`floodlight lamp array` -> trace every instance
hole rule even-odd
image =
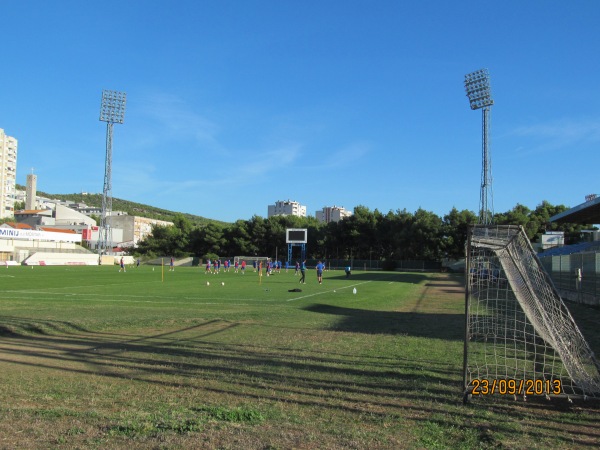
[[[465,75],[465,87],[470,104],[471,109],[474,110],[490,106],[495,103],[491,97],[491,92],[489,78],[489,73],[487,69],[482,69]]]
[[[127,93],[109,90],[103,90],[102,95],[100,118],[99,120],[105,122],[123,124],[126,104],[126,94]]]

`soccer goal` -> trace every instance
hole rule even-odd
[[[537,257],[522,227],[509,225],[501,226],[478,225],[470,228],[467,244],[465,311],[466,316],[463,372],[464,402],[476,396],[506,395],[525,399],[529,396],[600,398],[600,366],[594,355]]]
[[[264,268],[266,266],[266,262],[270,260],[271,260],[271,258],[263,256],[235,256],[234,259],[234,265],[237,261],[241,266],[242,261],[246,261],[246,265],[250,267],[252,267],[254,262],[255,262],[258,267],[258,263],[262,262]]]

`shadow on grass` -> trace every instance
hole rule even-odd
[[[459,374],[456,369],[434,361],[391,358],[382,362],[380,357],[372,360],[370,356],[343,355],[293,348],[212,342],[207,338],[221,332],[227,332],[240,324],[215,320],[193,326],[146,336],[94,333],[23,335],[0,338],[0,362],[28,366],[34,369],[58,369],[62,372],[79,373],[82,377],[97,375],[173,387],[195,387],[198,376],[216,381],[220,388],[202,388],[225,394],[278,401],[290,394],[298,395],[297,404],[361,412],[359,397],[367,395],[370,403],[376,403],[384,407],[394,407],[396,398],[420,400],[433,395],[440,399],[460,392],[458,388]],[[324,392],[334,393],[338,399],[345,399],[351,403],[357,402],[355,407],[329,404]],[[252,395],[257,390],[267,389],[268,393]],[[35,321],[36,329],[41,321]],[[21,324],[27,320],[20,318]]]
[[[328,271],[326,278],[329,280],[340,280],[363,281],[378,281],[393,282],[412,283],[416,284],[424,281],[430,278],[430,275],[422,273],[389,272],[368,271],[352,272],[351,276],[347,278],[343,271]]]
[[[81,332],[86,333],[90,331],[75,324],[66,321],[44,320],[32,320],[12,317],[0,316],[0,336],[14,337],[15,336],[25,336],[33,334],[46,335],[54,335],[58,333],[68,333]]]
[[[408,312],[377,311],[320,304],[313,304],[303,309],[312,312],[340,316],[340,320],[329,329],[336,331],[357,332],[371,334],[394,334],[450,340],[462,340],[464,336],[464,314],[431,314]]]
[[[401,354],[345,355],[275,344],[266,346],[249,343],[230,343],[212,340],[215,335],[233,330],[241,324],[220,320],[212,320],[186,327],[143,335],[85,332],[78,327],[65,322],[42,321],[19,318],[12,322],[25,330],[46,329],[61,330],[63,334],[55,335],[49,333],[0,338],[0,363],[29,367],[32,371],[54,369],[57,377],[65,376],[70,380],[74,374],[80,379],[110,384],[102,379],[110,378],[128,383],[133,381],[170,388],[184,399],[187,388],[190,392],[205,391],[210,398],[239,399],[235,401],[280,405],[284,402],[313,409],[315,415],[346,414],[352,420],[372,426],[399,421],[424,422],[437,439],[451,447],[461,435],[444,442],[445,434],[474,425],[485,430],[473,436],[474,442],[487,442],[487,423],[494,423],[492,443],[495,435],[511,436],[510,441],[519,438],[521,430],[515,427],[516,416],[527,421],[531,416],[531,406],[515,409],[511,404],[495,402],[483,408],[477,406],[458,408],[461,398],[459,365],[429,359],[424,348],[423,358],[402,358]],[[453,334],[439,328],[440,323],[452,323],[453,315],[366,311],[359,309],[313,305],[314,313],[341,315],[346,327],[360,327],[368,333],[379,333],[382,327],[390,334],[395,326],[403,326],[405,334],[454,340]],[[578,419],[579,435],[597,443],[596,421],[583,417]],[[568,431],[555,429],[553,421],[541,421],[535,428],[541,439],[561,433],[567,437]],[[492,419],[486,411],[490,407],[495,409]]]

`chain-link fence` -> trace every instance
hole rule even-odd
[[[561,296],[565,299],[579,303],[600,307],[600,252],[586,252],[564,255],[557,255],[544,257],[540,257],[541,262],[553,281]]]

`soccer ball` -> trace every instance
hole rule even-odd
[[[223,282],[221,282],[221,285],[223,286],[226,284]]]
[[[206,284],[208,286],[210,286],[210,282],[207,281]]]

